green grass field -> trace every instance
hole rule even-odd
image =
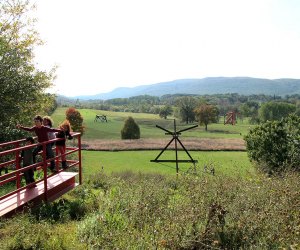
[[[83,170],[83,174],[87,177],[101,171],[103,171],[108,174],[115,172],[127,171],[149,173],[158,173],[171,175],[176,174],[176,163],[158,163],[150,162],[150,160],[154,160],[161,151],[121,151],[117,152],[97,151],[82,151]],[[200,171],[204,170],[204,165],[214,167],[216,175],[220,173],[232,176],[240,176],[249,177],[254,175],[255,171],[248,158],[246,152],[207,152],[191,151],[190,153],[194,160],[198,160],[197,166],[197,170]],[[191,163],[179,163],[179,173],[182,174],[186,173],[189,169],[192,170],[193,168]],[[175,151],[166,151],[158,158],[167,160],[175,159]],[[180,151],[178,155],[178,159],[189,159],[185,152]]]
[[[83,117],[86,131],[82,138],[87,141],[95,139],[120,139],[120,132],[124,124],[124,120],[129,116],[132,116],[140,126],[142,138],[166,138],[165,132],[155,126],[158,125],[172,131],[174,122],[171,118],[166,120],[161,118],[157,115],[141,113],[135,113],[115,112],[87,109],[78,109]],[[89,151],[83,151],[82,155],[83,161],[83,171],[85,176],[102,171],[102,166],[104,172],[108,173],[124,171],[143,172],[158,172],[164,174],[176,174],[176,167],[175,163],[154,163],[149,161],[156,158],[160,151],[121,151],[117,152]],[[220,172],[230,175],[239,175],[246,176],[254,174],[254,170],[250,163],[246,152],[208,152],[192,151],[191,154],[194,159],[198,161],[197,167],[202,171],[205,165],[213,164],[217,175]],[[215,138],[243,138],[251,126],[248,122],[243,123],[239,122],[236,126],[228,125],[224,125],[221,120],[219,124],[209,124],[207,133],[202,126],[183,132],[182,137]],[[65,114],[66,108],[59,108],[53,113],[52,117],[56,126],[65,119]],[[189,163],[179,163],[179,173],[185,173],[193,165]],[[109,122],[93,122],[96,114],[102,114],[107,116]],[[175,159],[175,155],[174,151],[166,151],[159,159]],[[190,126],[176,120],[178,126],[177,131]],[[182,151],[178,156],[179,159],[188,159],[186,153]]]
[[[132,116],[140,127],[141,133],[141,138],[165,138],[165,132],[155,126],[158,125],[166,129],[173,131],[174,119],[172,118],[166,119],[161,119],[158,115],[141,113],[135,113],[115,112],[87,109],[78,109],[84,120],[84,126],[86,127],[86,131],[83,137],[84,140],[103,139],[120,139],[120,132],[124,124],[124,121],[128,116]],[[218,124],[208,124],[208,131],[204,131],[204,126],[200,126],[196,128],[186,131],[181,135],[184,137],[216,138],[241,138],[248,133],[249,129],[254,126],[249,124],[247,121],[243,122],[239,121],[237,125],[224,125],[222,118]],[[52,117],[54,121],[54,127],[58,126],[65,118],[65,114],[66,108],[59,108],[53,113]],[[102,114],[107,116],[109,122],[94,122],[95,114]],[[176,119],[177,126],[177,130],[189,127],[196,124],[191,124],[187,125]]]
[[[197,162],[195,167],[190,163],[179,163],[179,175],[176,176],[176,163],[154,163],[149,161],[156,158],[161,151],[154,150],[118,151],[92,151],[82,150],[83,184],[56,201],[43,206],[6,221],[1,221],[0,236],[0,249],[125,249],[129,246],[133,249],[200,249],[204,248],[219,249],[298,249],[299,229],[299,176],[291,175],[270,178],[258,173],[248,159],[247,152],[221,151],[188,151]],[[85,122],[87,129],[83,136],[84,140],[102,139],[120,139],[120,131],[127,116],[131,115],[141,127],[142,138],[165,138],[164,132],[156,128],[156,124],[172,130],[173,120],[163,120],[154,115],[107,112],[92,110],[80,110]],[[202,127],[185,132],[186,136],[195,137],[226,138],[241,138],[250,128],[246,122],[234,126],[219,124],[209,125],[209,131],[205,132]],[[55,128],[64,118],[65,109],[59,108],[54,114]],[[110,118],[108,123],[94,123],[94,114],[105,114]],[[163,153],[160,158],[166,160],[175,159],[175,151],[169,150]],[[178,151],[178,159],[188,159],[187,154],[183,151]],[[214,167],[215,177],[209,170]],[[194,172],[198,175],[184,175]]]

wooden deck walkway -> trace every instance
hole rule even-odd
[[[23,210],[28,205],[32,206],[42,202],[45,198],[44,191],[44,183],[45,182],[41,181],[36,184],[36,187],[29,187],[14,194],[0,201],[0,216],[9,216],[15,213],[15,212]],[[75,178],[78,173],[70,172],[61,172],[48,178],[47,183],[47,200],[52,201],[74,188],[78,185],[75,180]]]

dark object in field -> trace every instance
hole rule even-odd
[[[176,121],[174,118],[174,132],[172,132],[168,130],[157,125],[155,126],[167,132],[166,135],[172,135],[173,138],[170,141],[160,153],[154,160],[151,160],[151,162],[176,162],[176,172],[178,175],[178,169],[179,171],[178,164],[180,162],[191,162],[194,164],[198,162],[198,161],[193,159],[187,150],[179,139],[179,135],[183,132],[189,130],[193,128],[198,127],[198,125],[194,125],[194,126],[177,131],[176,130]],[[162,154],[169,146],[174,140],[175,142],[175,149],[176,159],[174,160],[160,160],[158,159]],[[178,155],[177,142],[179,143],[187,154],[189,156],[190,160],[180,160],[178,159]]]
[[[107,122],[107,116],[105,115],[96,115],[94,121],[95,122],[99,121],[103,122]]]

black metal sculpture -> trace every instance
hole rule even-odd
[[[107,122],[107,116],[105,115],[96,115],[94,121],[95,122],[99,121],[100,120],[102,122]]]
[[[194,163],[194,164],[198,162],[197,160],[194,160],[182,143],[179,139],[179,135],[183,132],[199,126],[198,125],[194,125],[194,126],[177,131],[176,130],[176,121],[174,118],[174,132],[172,132],[164,128],[157,125],[155,126],[157,127],[165,131],[166,131],[165,135],[172,135],[172,139],[170,141],[160,153],[154,160],[151,160],[151,162],[176,162],[176,173],[178,174],[179,169],[178,167],[178,163],[181,162],[190,162]],[[174,140],[175,142],[175,151],[176,159],[174,160],[159,160],[159,158],[163,153],[169,146]],[[177,142],[178,142],[187,154],[189,156],[190,160],[179,160],[178,157],[178,151]]]

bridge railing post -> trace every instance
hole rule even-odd
[[[79,183],[81,186],[82,182],[82,168],[81,153],[81,135],[79,132],[78,139],[78,153],[79,169]]]
[[[44,199],[47,203],[48,198],[47,191],[48,191],[47,182],[47,164],[48,166],[47,162],[46,151],[47,149],[46,148],[47,144],[43,144],[42,159],[43,157],[43,169],[44,177],[43,175],[44,183]]]
[[[20,168],[20,152],[18,149],[15,153],[15,166],[16,170],[19,170]],[[18,190],[21,186],[21,175],[19,171],[17,171],[16,174],[16,187]],[[15,148],[19,148],[19,142],[17,142],[16,141]]]

